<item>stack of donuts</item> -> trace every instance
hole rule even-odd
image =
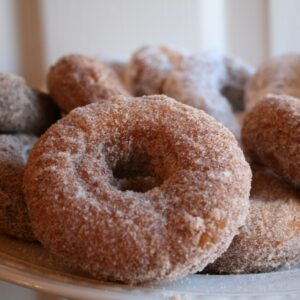
[[[244,273],[272,271],[284,266],[291,266],[300,260],[300,55],[287,55],[269,60],[256,70],[241,60],[215,52],[192,54],[185,50],[162,46],[146,46],[136,51],[126,63],[98,59],[78,54],[64,56],[50,68],[47,77],[47,93],[34,90],[19,76],[0,73],[0,231],[28,242],[38,241],[59,262],[85,272],[98,279],[131,284],[156,283],[176,279],[191,273]]]
[[[26,163],[30,150],[37,139],[50,125],[59,119],[59,110],[49,95],[40,91],[30,88],[21,77],[14,75],[0,73],[0,230],[13,236],[27,240],[35,240],[31,227],[26,205],[25,205],[22,187],[23,177]]]

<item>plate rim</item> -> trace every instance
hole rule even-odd
[[[97,287],[90,287],[87,281],[80,280],[81,276],[67,273],[76,282],[74,283],[69,282],[69,280],[60,282],[55,276],[60,277],[64,275],[55,275],[56,272],[52,270],[53,274],[41,276],[39,268],[47,270],[47,268],[45,267],[32,268],[30,272],[0,262],[0,279],[10,283],[16,284],[24,287],[51,294],[66,297],[70,297],[73,299],[102,299],[100,297],[104,297],[103,299],[109,299],[114,300],[121,299],[140,299],[142,294],[143,299],[153,299],[154,295],[158,299],[166,299],[166,297],[170,298],[180,295],[184,295],[184,293],[176,290],[165,290],[159,285],[155,286],[136,286],[138,287],[104,282],[88,278],[91,280],[97,282]],[[266,296],[277,295],[285,295],[297,293],[300,293],[300,284],[299,289],[269,292],[257,292],[253,293],[249,292],[214,292],[214,294],[193,291],[189,292],[189,296],[216,296],[258,296],[262,295]],[[200,275],[192,274],[187,277],[196,277],[202,278],[199,276],[226,276],[227,278],[235,276],[242,276],[244,277],[255,276],[259,277],[272,274],[273,273],[261,273],[257,274],[229,275]],[[297,270],[289,270],[281,271],[282,275],[287,272],[298,273],[300,274],[300,270],[296,269]]]

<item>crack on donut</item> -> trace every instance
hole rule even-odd
[[[144,153],[140,153],[135,151],[132,151],[127,160],[121,160],[117,161],[116,165],[112,170],[115,180],[115,184],[119,190],[124,191],[130,190],[135,192],[144,193],[161,184],[160,180],[154,175],[151,166],[151,158],[148,154]]]

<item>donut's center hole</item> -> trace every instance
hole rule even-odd
[[[160,185],[161,182],[157,179],[153,172],[151,165],[151,157],[144,153],[133,153],[125,160],[119,160],[113,169],[113,174],[117,188],[122,191],[131,191],[143,193],[155,187]]]
[[[244,99],[244,94],[243,90],[233,86],[225,86],[221,91],[222,95],[227,98],[234,112],[243,112],[245,108],[244,106],[244,102],[243,97]]]

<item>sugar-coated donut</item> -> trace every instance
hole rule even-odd
[[[30,135],[21,134],[11,135],[0,135],[0,231],[13,236],[26,240],[35,240],[31,227],[26,205],[25,204],[22,189],[22,184],[25,167],[29,151],[37,139]]]
[[[56,102],[63,111],[68,112],[79,106],[83,106],[90,103],[96,102],[100,102],[107,99],[111,96],[120,94],[123,95],[128,95],[128,94],[115,71],[106,64],[90,57],[78,54],[73,54],[62,57],[54,66],[50,68],[47,78],[47,85],[50,93]]]
[[[187,106],[165,96],[148,96],[137,98],[117,96],[102,104],[95,103],[74,110],[47,131],[32,150],[24,177],[24,190],[34,232],[43,245],[56,257],[101,279],[130,283],[157,282],[163,280],[170,280],[202,269],[225,251],[245,220],[248,211],[251,171],[234,137],[226,128],[202,111]]]
[[[269,60],[264,63],[259,67],[254,75],[249,81],[246,86],[245,93],[245,99],[246,109],[249,110],[259,101],[263,99],[266,95],[270,93],[275,94],[284,94],[299,98],[300,98],[300,54],[287,54],[277,57],[273,58]]]
[[[108,65],[109,67],[113,69],[118,76],[121,82],[125,85],[125,74],[127,67],[127,61],[121,58],[117,58],[101,57],[102,61]]]
[[[0,133],[26,133],[38,135],[42,134],[47,128],[59,118],[59,110],[52,100],[47,94],[31,89],[26,83],[24,79],[16,75],[0,73]]]
[[[125,73],[125,82],[132,94],[138,96],[158,94],[162,94],[163,92],[162,88],[166,77],[184,57],[187,51],[164,46],[153,46],[145,46],[135,52],[132,56],[127,66]]]
[[[263,101],[258,102],[255,106],[245,117],[242,129],[242,140],[246,153],[253,162],[259,163],[269,167],[276,173],[282,176],[288,181],[296,186],[300,186],[300,102],[298,98],[282,95],[273,95],[269,94]]]
[[[265,272],[270,271],[283,266],[288,266],[300,260],[300,193],[271,172],[265,169],[254,169],[250,200],[250,211],[245,224],[241,229],[239,235],[234,238],[228,250],[212,264],[207,267],[205,271],[216,273],[242,273]]]
[[[193,55],[182,60],[178,67],[169,74],[165,81],[163,88],[163,93],[184,103],[203,110],[214,117],[232,131],[238,137],[240,133],[240,127],[232,110],[239,111],[243,110],[243,92],[245,84],[253,72],[252,67],[237,59],[225,56],[217,52],[207,52]],[[229,97],[227,99],[224,94]]]

